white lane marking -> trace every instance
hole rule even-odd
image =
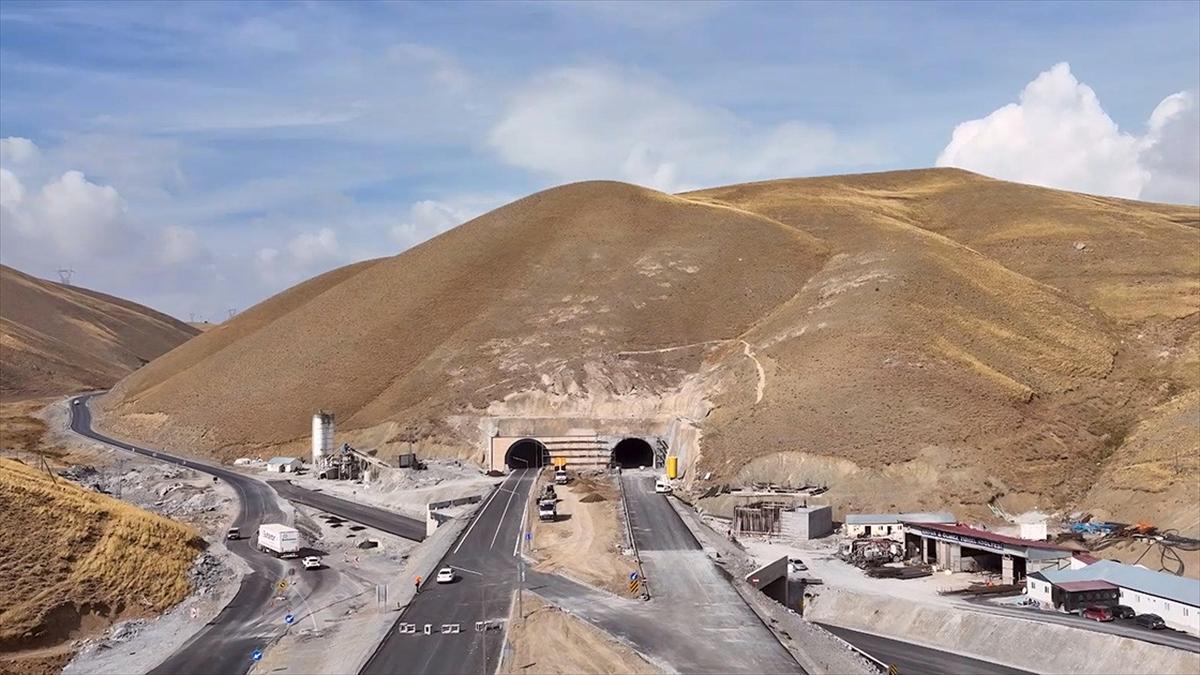
[[[459,549],[469,536],[475,526],[483,516],[491,502],[500,491],[498,487],[483,505],[478,512],[468,529],[464,534],[455,547],[453,552],[457,553]]]
[[[522,517],[520,527],[515,541],[513,555],[514,557],[518,556],[523,535],[526,530],[528,514],[529,512],[528,499],[522,510]]]
[[[517,490],[515,488],[510,494],[509,498],[503,511],[496,530],[489,548],[490,549],[494,548],[499,532],[503,526],[505,517]],[[516,482],[517,488],[524,479],[526,469],[522,471]]]

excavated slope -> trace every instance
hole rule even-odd
[[[541,414],[644,400],[661,412],[674,393],[701,391],[707,406],[676,413],[696,420],[703,436],[690,453],[692,476],[713,472],[713,479],[828,482],[839,510],[966,506],[968,511],[1001,496],[1009,509],[1072,503],[1128,452],[1123,440],[1161,405],[1200,386],[1200,209],[1106,199],[1007,183],[957,170],[941,169],[747,184],[673,196],[618,183],[579,183],[539,193],[482,216],[399,256],[353,265],[308,281],[234,318],[126,378],[105,401],[108,423],[126,433],[230,457],[256,448],[303,441],[314,409],[335,409],[341,430],[372,430],[384,448],[414,433],[426,448],[479,448],[480,427],[461,423],[520,401],[552,401]]]
[[[7,400],[57,395],[110,386],[135,369],[186,341],[198,331],[168,316],[132,302],[85,289],[41,280],[6,266],[0,267],[0,399]]]

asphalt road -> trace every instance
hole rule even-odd
[[[632,531],[652,593],[648,606],[659,613],[657,622],[638,630],[629,640],[643,646],[645,651],[668,658],[673,667],[687,673],[804,673],[803,669],[738,593],[700,545],[664,495],[654,493],[655,475],[640,471],[625,471],[620,477],[626,500]],[[623,634],[619,626],[606,625],[617,634]]]
[[[423,541],[426,533],[425,522],[382,509],[365,505],[299,487],[286,480],[267,481],[267,484],[280,495],[290,501],[301,503],[375,529],[417,542]]]
[[[210,673],[216,675],[242,675],[253,665],[250,656],[253,651],[263,647],[278,628],[270,624],[276,617],[265,617],[278,581],[288,576],[288,565],[273,557],[253,550],[249,536],[240,540],[227,542],[229,550],[245,560],[253,572],[243,577],[240,588],[230,603],[208,624],[179,649],[151,671],[152,675],[165,675],[179,673]],[[262,522],[284,522],[284,516],[277,506],[273,492],[266,484],[223,468],[132,445],[92,431],[89,401],[93,394],[74,398],[71,407],[71,429],[77,434],[125,450],[213,475],[231,485],[238,494],[240,509],[235,525],[245,534],[253,533]]]
[[[669,550],[674,551],[701,550],[701,546],[668,502],[666,496],[654,492],[655,477],[641,472],[626,471],[621,476],[625,491],[631,527],[639,551]]]
[[[998,675],[1025,674],[1030,672],[946,652],[927,648],[875,635],[829,625],[821,624],[822,627],[873,656],[877,659],[894,667],[902,675]]]
[[[518,585],[518,550],[530,489],[536,477],[536,469],[515,470],[483,503],[470,524],[439,566],[450,565],[458,571],[455,583],[439,584],[430,579],[423,580],[420,590],[396,622],[418,624],[417,634],[402,634],[393,628],[361,671],[365,675],[394,675],[400,673],[490,673],[495,671],[504,641],[504,629],[475,632],[476,621],[507,620],[513,595]],[[441,633],[442,624],[457,624],[461,633]],[[432,631],[427,636],[423,631],[427,623]]]

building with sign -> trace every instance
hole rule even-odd
[[[937,523],[906,523],[904,533],[907,552],[910,556],[917,557],[939,569],[957,572],[994,572],[1001,575],[1002,583],[1009,584],[1020,582],[1030,573],[1045,569],[1069,566],[1072,551],[1050,543],[1017,538],[965,526]]]

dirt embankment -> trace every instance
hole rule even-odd
[[[0,513],[21,514],[20,527],[6,527],[3,532],[4,544],[0,549],[0,575],[6,580],[0,602],[0,652],[46,648],[99,629],[116,620],[149,615],[162,611],[183,599],[190,589],[188,573],[196,556],[205,547],[193,529],[139,509],[99,493],[87,491],[67,481],[14,460],[0,458]]]
[[[663,672],[631,648],[618,642],[599,629],[548,604],[537,595],[525,591],[522,600],[523,617],[517,616],[515,602],[506,639],[512,650],[501,671],[506,675],[545,674],[647,674]]]
[[[622,538],[619,516],[619,493],[610,475],[575,475],[568,486],[557,486],[558,520],[551,522],[539,521],[536,516],[536,504],[531,513],[533,540],[531,555],[537,562],[536,569],[546,572],[561,572],[575,579],[621,595],[629,595],[626,586],[629,572],[636,569],[636,561],[622,554]],[[536,487],[539,495],[545,484],[553,482],[553,472],[544,472]]]

